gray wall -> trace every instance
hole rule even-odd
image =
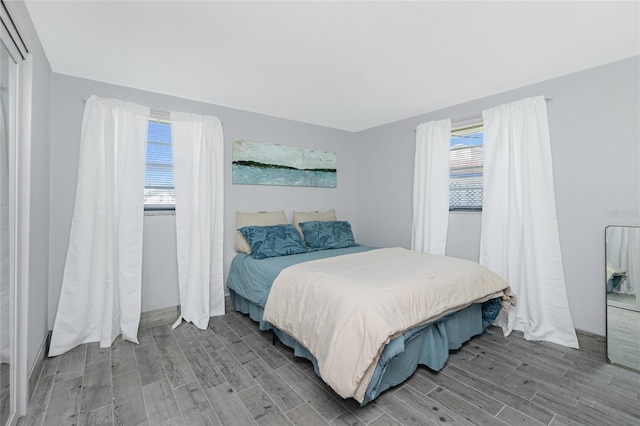
[[[356,133],[356,199],[357,211],[356,230],[360,241],[368,245],[409,247],[411,235],[413,164],[416,125],[428,121],[447,118],[456,119],[480,114],[482,110],[531,96],[542,95],[553,98],[548,107],[559,230],[569,303],[575,327],[601,335],[605,334],[604,247],[604,227],[611,224],[640,225],[640,63],[639,56],[625,60],[433,112]],[[446,254],[478,261],[481,215],[472,213],[451,213]]]
[[[53,78],[51,141],[51,193],[50,220],[53,225],[50,231],[49,276],[49,325],[51,329],[56,314],[68,242],[75,193],[81,124],[84,105],[83,99],[93,94],[102,97],[109,97],[138,103],[160,111],[182,111],[216,116],[222,121],[225,141],[225,246],[224,250],[225,276],[235,252],[233,248],[235,211],[247,212],[284,209],[289,219],[293,210],[308,211],[336,208],[339,218],[355,222],[355,150],[353,133],[188,100],[54,73]],[[315,188],[231,185],[231,144],[234,139],[246,139],[333,151],[337,153],[338,188]],[[145,215],[144,240],[142,311],[146,311],[179,304],[175,247],[175,216]]]
[[[31,374],[39,351],[42,346],[48,331],[47,306],[49,213],[49,133],[52,72],[24,3],[20,2],[9,2],[7,6],[32,56],[33,65],[31,126],[30,203],[30,214],[29,269],[27,335],[27,373]]]
[[[353,222],[357,239],[362,243],[379,246],[410,246],[413,158],[415,126],[425,121],[478,115],[484,109],[530,96],[543,95],[554,98],[548,105],[560,235],[570,307],[576,328],[604,335],[604,259],[603,229],[608,224],[640,225],[640,181],[638,169],[640,150],[638,79],[640,60],[636,57],[360,132],[356,134],[73,77],[53,74],[51,145],[51,194],[50,221],[56,225],[50,228],[49,281],[49,328],[55,317],[67,246],[75,190],[79,137],[84,98],[92,94],[136,102],[158,110],[177,110],[218,116],[223,122],[225,138],[225,273],[233,256],[234,212],[283,209],[290,215],[293,210],[318,210],[337,208],[339,217]],[[338,154],[338,189],[230,185],[231,140],[238,138],[333,150]],[[174,222],[172,216],[146,216],[145,221],[145,251],[143,269],[143,311],[178,304]],[[480,214],[451,213],[447,254],[477,261],[480,236]]]

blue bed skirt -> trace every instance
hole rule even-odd
[[[617,289],[620,285],[623,279],[623,276],[619,275],[613,275],[612,277],[608,279],[607,284],[607,292],[610,293],[616,291],[617,291]]]
[[[450,350],[455,350],[474,336],[482,333],[486,327],[494,321],[499,311],[500,299],[494,299],[483,304],[478,303],[427,324],[411,329],[389,342],[382,353],[361,405],[364,405],[376,398],[379,394],[391,387],[400,384],[410,377],[420,364],[437,371],[444,367]],[[250,318],[259,323],[260,330],[273,330],[282,343],[292,348],[296,356],[305,358],[312,362],[316,374],[320,376],[316,359],[307,349],[290,336],[262,320],[264,308],[246,299],[231,290],[230,294],[236,311],[249,315]]]

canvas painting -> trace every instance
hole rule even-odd
[[[337,183],[336,168],[336,156],[334,152],[244,140],[235,140],[233,144],[232,157],[232,184],[274,185],[318,187],[335,188]]]

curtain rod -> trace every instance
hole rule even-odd
[[[150,110],[150,119],[160,122],[166,123],[170,123],[170,112],[151,109]],[[87,103],[85,102],[90,98],[85,96],[83,99],[83,103]],[[224,124],[220,121],[221,125],[223,125]]]
[[[469,116],[461,117],[454,119],[451,120],[452,124],[455,123],[474,120],[476,119],[481,121],[482,119],[482,113],[478,114],[472,115]],[[554,99],[550,97],[546,97],[544,98],[547,104],[548,103],[550,102]]]
[[[164,119],[165,118],[168,120],[170,116],[170,112],[157,110],[150,109],[150,115],[154,115],[159,117],[160,118]],[[90,98],[85,96],[82,101],[83,101],[84,104]]]
[[[475,124],[470,122],[477,120],[479,122],[481,122],[483,118],[482,113],[478,113],[480,114],[476,114],[467,116],[460,117],[453,119],[451,119],[452,125],[455,124]],[[554,99],[551,97],[546,97],[544,98],[547,103],[551,102]],[[468,122],[469,123],[464,123],[464,122]]]

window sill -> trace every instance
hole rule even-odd
[[[479,209],[455,209],[453,210],[449,210],[449,213],[452,214],[481,214],[483,210]]]
[[[175,214],[175,209],[173,208],[171,209],[153,209],[145,210],[144,212],[144,216],[160,216],[169,215],[174,216]]]

